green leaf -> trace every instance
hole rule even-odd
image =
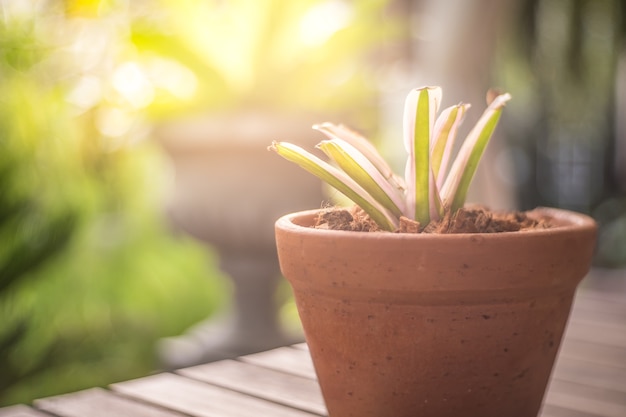
[[[403,124],[403,139],[408,156],[406,165],[404,182],[392,172],[389,166],[371,144],[362,136],[346,127],[325,123],[313,127],[330,138],[317,145],[336,164],[337,168],[290,144],[275,142],[270,148],[316,175],[346,195],[370,215],[384,230],[394,230],[402,214],[424,225],[440,218],[448,210],[455,211],[464,204],[468,189],[480,160],[498,122],[502,109],[511,96],[507,94],[498,95],[489,105],[462,145],[460,151],[448,173],[448,168],[457,131],[470,105],[462,103],[445,109],[440,116],[436,117],[442,96],[440,87],[422,87],[409,92],[405,102]]]
[[[317,146],[338,165],[340,169],[353,179],[361,186],[378,202],[398,218],[403,214],[404,203],[402,197],[397,190],[380,172],[373,164],[373,163],[354,147],[345,141],[338,139],[324,140]]]
[[[295,163],[304,169],[316,176],[342,193],[360,207],[383,229],[389,231],[393,231],[397,228],[398,222],[383,206],[376,201],[355,181],[346,174],[312,154],[297,146],[286,142],[273,142],[269,149],[274,151],[284,158]]]
[[[360,134],[343,125],[336,125],[328,122],[313,126],[313,129],[317,130],[323,133],[330,139],[341,139],[353,146],[371,162],[377,169],[392,185],[400,190],[405,190],[404,180],[395,174],[385,159],[380,154],[373,144]]]
[[[472,180],[479,162],[498,122],[503,108],[507,101],[512,98],[507,92],[495,98],[485,111],[477,123],[467,136],[456,158],[442,189],[442,197],[444,205],[454,211],[464,205],[468,189]]]
[[[449,107],[443,111],[437,119],[434,130],[433,141],[431,145],[431,165],[433,173],[436,179],[437,186],[441,188],[443,184],[447,171],[458,129],[464,118],[466,112],[470,105],[461,103],[457,105]]]
[[[408,152],[408,157],[405,182],[407,186],[407,210],[412,218],[424,225],[430,222],[430,180],[431,176],[430,165],[430,137],[436,114],[441,97],[441,89],[437,87],[424,87],[411,91],[407,97],[404,112],[405,146]]]

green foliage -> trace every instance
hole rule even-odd
[[[120,2],[104,0],[70,0],[63,2],[42,2],[29,13],[11,14],[7,3],[0,26],[0,266],[0,406],[144,375],[157,367],[153,357],[154,342],[160,337],[176,334],[219,308],[225,290],[214,262],[200,245],[184,239],[174,239],[164,227],[161,209],[163,160],[150,143],[145,142],[145,119],[176,115],[184,111],[225,109],[250,106],[330,111],[350,109],[356,102],[373,108],[373,74],[364,72],[361,64],[374,58],[374,48],[406,29],[384,16],[385,0],[351,2],[239,0],[225,2],[154,0],[143,2]],[[327,5],[351,7],[348,24],[335,28],[327,39],[304,46],[297,41],[303,17],[317,7]],[[317,29],[328,27],[317,20]]]
[[[138,223],[127,214],[101,216],[82,228],[65,252],[50,262],[30,281],[22,284],[11,297],[2,304],[2,316],[12,323],[23,322],[19,341],[7,353],[2,380],[10,376],[10,385],[0,397],[0,403],[28,402],[35,398],[95,386],[146,375],[158,367],[154,354],[154,343],[158,338],[178,334],[190,325],[204,319],[224,303],[221,297],[225,289],[214,269],[214,259],[207,260],[205,249],[189,240],[173,241],[160,224],[160,219],[144,209],[144,220]]]
[[[89,122],[89,113],[78,118],[72,115],[63,84],[57,82],[45,68],[46,59],[55,51],[35,34],[36,21],[5,19],[0,26],[0,218],[0,406],[144,375],[155,369],[154,344],[158,338],[176,334],[210,314],[221,304],[220,295],[225,292],[213,260],[208,261],[204,248],[186,239],[175,239],[162,223],[160,183],[164,165],[160,155],[150,142],[108,149],[102,145],[104,140]]]
[[[62,159],[75,160],[72,149],[61,150],[60,143],[64,128],[54,124],[50,114],[58,109],[47,105],[47,98],[20,76],[13,76],[1,84],[4,96],[0,106],[0,145],[2,149],[0,156],[0,200],[2,225],[0,235],[0,292],[8,290],[19,277],[35,269],[64,247],[74,230],[79,217],[80,203],[74,195],[76,182],[66,184],[62,178],[71,178],[77,173],[71,163],[65,164]],[[39,97],[39,104],[35,107],[32,101],[33,97]]]
[[[455,140],[458,125],[463,121],[463,114],[468,105],[462,104],[449,107],[437,116],[442,94],[440,87],[422,87],[410,91],[406,100],[404,112],[404,143],[408,155],[404,180],[392,173],[388,165],[365,138],[342,126],[335,126],[329,123],[313,127],[324,133],[328,138],[317,145],[335,164],[336,168],[296,145],[284,142],[273,142],[269,149],[313,174],[335,188],[363,209],[382,230],[396,231],[402,216],[417,221],[422,228],[446,214],[455,212],[464,205],[467,192],[479,161],[495,129],[504,106],[511,97],[508,93],[498,94],[490,91],[489,97],[493,96],[488,107],[465,139],[448,172],[444,169],[451,158],[450,152],[446,151]]]
[[[403,21],[386,14],[388,0],[369,0],[354,2],[335,0],[303,0],[299,1],[267,0],[239,0],[212,3],[201,0],[162,0],[154,2],[153,13],[144,13],[133,19],[131,25],[131,40],[139,53],[139,59],[148,68],[156,56],[174,60],[193,71],[198,81],[197,91],[186,106],[203,110],[262,106],[277,109],[302,109],[327,112],[339,110],[348,111],[358,103],[370,103],[375,94],[374,55],[407,30]],[[149,110],[160,114],[171,113],[172,105],[162,94]]]

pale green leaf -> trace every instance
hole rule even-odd
[[[430,184],[431,180],[430,161],[430,136],[433,128],[435,117],[441,98],[441,89],[437,87],[424,87],[410,91],[406,100],[404,114],[404,137],[408,155],[405,177],[407,188],[407,210],[411,217],[422,224],[428,224],[430,220]]]
[[[393,231],[398,227],[397,219],[392,216],[381,204],[376,201],[357,183],[346,174],[338,169],[305,150],[295,145],[288,143],[275,141],[269,148],[277,153],[284,158],[295,163],[301,167],[319,178],[336,189],[347,197],[360,207],[384,230]]]
[[[323,140],[318,146],[324,153],[338,165],[341,170],[347,174],[360,185],[377,201],[399,218],[403,213],[404,203],[403,198],[398,189],[393,186],[363,154],[349,143],[340,139]]]
[[[434,130],[433,141],[431,144],[431,166],[438,187],[442,188],[447,171],[458,129],[464,118],[467,110],[471,105],[463,103],[446,108],[437,119]]]
[[[512,98],[508,93],[497,96],[485,111],[477,123],[467,136],[452,166],[449,174],[442,189],[442,197],[444,205],[454,211],[464,205],[468,189],[476,170],[477,166],[498,122],[503,108],[507,101]]]
[[[403,179],[395,174],[385,159],[380,154],[373,144],[360,134],[343,125],[337,125],[328,122],[317,125],[314,125],[313,128],[325,134],[330,139],[341,139],[350,144],[366,157],[387,180],[398,189],[403,190],[405,187]]]

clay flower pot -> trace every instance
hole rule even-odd
[[[317,211],[300,212],[282,217],[276,222],[276,239],[281,270],[292,286],[303,327],[330,417],[416,417],[470,416],[493,417],[536,417],[540,407],[577,286],[589,269],[595,242],[596,226],[592,218],[568,211],[542,208],[534,210],[532,216],[550,216],[557,226],[549,229],[491,234],[467,234],[443,235],[346,232],[311,228]]]

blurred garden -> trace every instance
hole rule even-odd
[[[167,1],[68,0],[64,1],[0,1],[0,283],[0,406],[145,375],[160,367],[154,348],[158,339],[176,334],[228,305],[229,286],[212,249],[176,229],[167,219],[166,198],[173,179],[171,163],[151,135],[154,127],[182,114],[264,105],[321,109],[347,107],[347,103],[362,102],[361,111],[371,112],[375,105],[365,72],[358,72],[358,57],[369,53],[368,47],[389,34],[384,31],[368,33],[378,15],[385,2],[368,0],[352,12],[338,3],[336,26],[315,31],[331,2],[302,1],[288,4],[278,1]],[[352,18],[355,12],[360,23],[335,39],[331,53],[318,47]],[[310,29],[296,39],[284,35],[298,29],[303,18]],[[315,78],[327,87],[342,85],[334,90],[309,81]],[[299,72],[296,77],[285,78],[282,74]]]
[[[156,338],[181,332],[184,328],[218,308],[224,288],[206,249],[182,236],[174,237],[163,222],[162,197],[165,175],[163,157],[150,142],[140,140],[140,121],[132,114],[122,114],[116,103],[124,99],[112,91],[104,92],[113,60],[122,57],[105,56],[103,48],[124,47],[120,44],[102,45],[115,39],[82,39],[82,31],[98,30],[71,13],[84,11],[64,10],[60,4],[50,10],[35,10],[36,4],[4,4],[0,33],[0,174],[0,246],[0,404],[29,401],[38,397],[145,374],[155,368],[154,345]]]
[[[231,163],[225,155],[243,155],[241,143],[231,140],[235,150],[214,150],[228,141],[226,133],[210,146],[203,144],[181,150],[187,165],[174,163],[160,134],[170,125],[188,118],[263,110],[278,114],[306,136],[312,122],[344,122],[372,137],[392,161],[396,155],[403,100],[408,89],[423,84],[442,84],[448,104],[466,99],[482,109],[485,89],[498,84],[514,95],[497,140],[486,155],[474,197],[497,208],[528,208],[546,204],[591,213],[602,225],[597,264],[605,269],[626,267],[626,127],[617,115],[626,109],[626,65],[622,55],[626,9],[620,0],[298,0],[0,0],[0,406],[142,376],[162,368],[155,348],[162,338],[179,335],[191,326],[226,309],[234,287],[224,270],[224,250],[210,244],[230,221],[220,216],[239,212],[233,203],[216,210],[217,202],[231,203],[272,181],[269,170],[252,166],[267,156],[272,166],[281,162],[265,151],[270,139],[299,141],[299,137],[262,137],[249,159]],[[190,164],[215,165],[214,172],[196,182],[188,197],[171,191]],[[268,208],[251,197],[240,211],[270,228],[283,207]],[[173,195],[179,199],[205,196],[205,205],[173,217],[170,204]],[[298,321],[289,302],[280,312],[282,321]],[[314,183],[309,189],[314,206],[323,203]],[[217,195],[236,180],[245,184]],[[248,242],[255,239],[234,232],[235,238]],[[246,127],[234,118],[229,127]]]

